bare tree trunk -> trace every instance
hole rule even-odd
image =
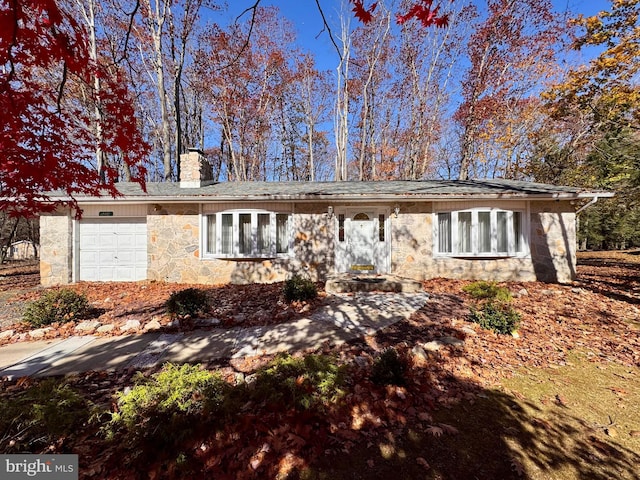
[[[468,106],[461,143],[461,150],[459,180],[467,180],[469,176],[469,168],[473,159],[475,148],[475,142],[478,126],[478,120],[476,116],[476,109],[480,94],[480,89],[475,86],[469,101]],[[492,45],[488,44],[485,47],[478,71],[474,73],[476,85],[480,82],[485,73],[487,62]]]
[[[106,183],[106,173],[107,161],[106,156],[101,147],[104,138],[102,125],[104,120],[103,118],[101,104],[101,84],[100,77],[94,73],[93,76],[94,102],[94,115],[96,139],[96,149],[95,151],[96,165],[102,183]],[[83,17],[89,33],[89,56],[91,61],[97,64],[98,60],[97,51],[96,22],[96,5],[95,0],[76,0],[76,4],[80,12]]]
[[[163,177],[164,181],[168,181],[172,179],[172,166],[171,162],[172,154],[171,144],[172,144],[170,123],[168,107],[167,91],[165,83],[164,60],[162,43],[164,32],[164,26],[169,10],[169,0],[146,0],[147,4],[147,22],[152,39],[154,52],[153,65],[156,77],[161,121],[161,140],[163,157]]]
[[[371,181],[375,176],[375,158],[373,154],[372,141],[373,133],[375,129],[373,118],[373,98],[375,94],[373,85],[374,75],[377,69],[379,61],[382,55],[387,37],[389,33],[391,24],[390,19],[391,15],[389,11],[385,11],[386,14],[380,22],[382,28],[382,32],[375,32],[377,34],[373,40],[370,52],[366,59],[367,63],[367,75],[362,87],[362,95],[363,103],[361,113],[362,124],[361,127],[361,137],[359,157],[359,180],[364,180],[365,176],[364,167],[367,154],[371,155]]]
[[[348,136],[349,91],[348,90],[350,45],[349,24],[349,20],[343,15],[341,19],[341,29],[342,57],[337,69],[337,84],[336,107],[335,122],[336,152],[335,181],[343,181],[347,180],[347,158]]]

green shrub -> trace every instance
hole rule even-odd
[[[518,328],[522,316],[509,304],[502,302],[489,302],[482,303],[481,308],[472,307],[470,317],[471,321],[479,324],[482,328],[489,329],[501,334],[510,334]]]
[[[295,408],[301,410],[308,410],[314,408],[320,410],[337,401],[343,396],[344,374],[344,368],[338,365],[333,357],[325,355],[309,355],[298,359],[284,353],[278,355],[269,365],[259,370],[251,394],[253,400],[270,404],[283,404],[288,408]]]
[[[16,448],[23,450],[36,450],[56,441],[58,437],[70,435],[87,422],[90,416],[90,404],[67,384],[56,379],[47,379],[32,386],[22,392],[0,398],[0,451],[6,451],[3,442],[11,440],[16,442]]]
[[[171,294],[165,305],[169,314],[173,316],[185,317],[186,316],[192,316],[204,310],[208,307],[208,299],[205,291],[197,288],[188,288]]]
[[[285,281],[284,288],[284,295],[287,302],[309,300],[317,297],[317,288],[314,282],[307,278],[302,277],[298,275],[294,275],[293,277]]]
[[[48,290],[37,300],[30,303],[27,307],[23,315],[23,321],[34,327],[38,327],[51,324],[55,322],[64,322],[81,319],[87,315],[90,309],[89,303],[85,295],[76,292],[70,289]]]
[[[141,376],[137,379],[139,383],[127,392],[120,392],[116,394],[119,412],[115,416],[118,421],[122,421],[127,427],[132,428],[140,423],[147,416],[178,413],[198,414],[208,409],[214,409],[220,402],[222,393],[226,384],[219,375],[192,365],[186,364],[179,366],[167,362],[159,372],[146,379]]]
[[[147,378],[139,375],[136,385],[128,391],[116,393],[118,411],[112,414],[112,418],[107,430],[107,435],[112,435],[115,430],[122,426],[132,433],[135,438],[151,438],[157,441],[169,443],[187,438],[198,424],[198,418],[210,414],[214,417],[220,410],[229,387],[219,374],[204,370],[197,366],[187,364],[180,366],[168,363],[158,372]]]
[[[494,282],[478,281],[467,285],[462,288],[464,292],[468,293],[473,299],[480,299],[495,300],[501,302],[507,302],[511,301],[512,297],[511,293],[507,288],[499,286]]]
[[[405,372],[406,374],[406,363],[401,359],[396,350],[392,348],[388,348],[381,353],[374,361],[372,368],[371,379],[376,385],[404,385],[406,382]]]

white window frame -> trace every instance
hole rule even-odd
[[[526,209],[510,209],[490,207],[474,207],[457,210],[441,210],[433,212],[433,248],[434,256],[453,257],[485,258],[514,257],[530,257],[529,238],[529,222]],[[458,217],[459,213],[471,213],[471,252],[460,251],[460,245],[458,229]],[[484,212],[490,214],[490,232],[491,251],[485,252],[480,252],[479,225],[479,214]],[[440,230],[439,225],[439,214],[450,214],[450,224],[451,252],[440,252],[439,247]],[[497,220],[499,211],[507,214],[507,251],[499,252],[498,248]],[[520,251],[516,251],[516,243],[513,219],[516,212],[520,214],[521,229],[520,234]]]
[[[201,214],[201,259],[217,259],[221,258],[238,259],[246,258],[251,259],[287,257],[291,255],[292,247],[291,229],[292,217],[291,212],[281,212],[253,209],[235,209]],[[269,248],[268,252],[258,252],[258,215],[270,215],[269,227],[270,235]],[[251,215],[251,245],[250,252],[240,253],[240,215]],[[232,215],[232,248],[230,253],[220,253],[222,248],[222,215]],[[277,252],[277,215],[287,215],[286,246],[286,252]],[[215,241],[216,253],[208,251],[209,239],[209,230],[208,225],[209,217],[216,217]]]

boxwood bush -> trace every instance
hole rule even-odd
[[[23,315],[23,321],[33,327],[39,327],[51,324],[57,322],[65,322],[79,320],[87,316],[90,310],[90,305],[85,295],[70,289],[48,290],[37,300],[30,303],[26,308]]]
[[[298,275],[295,275],[285,281],[283,292],[287,302],[311,300],[317,297],[317,288],[314,282],[307,278],[302,277]]]
[[[167,301],[165,305],[169,314],[174,317],[176,316],[181,317],[192,316],[204,310],[208,307],[208,299],[205,291],[197,288],[189,288],[172,293]]]

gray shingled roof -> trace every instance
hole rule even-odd
[[[179,183],[146,183],[146,194],[137,183],[118,183],[117,188],[124,197],[120,200],[151,201],[205,201],[256,200],[339,200],[419,200],[481,198],[562,198],[566,199],[579,198],[591,198],[595,196],[613,196],[608,192],[597,192],[584,190],[579,188],[517,181],[491,179],[493,180],[447,180],[350,182],[218,182],[198,188],[181,188]],[[78,196],[80,202],[99,199]],[[100,197],[104,200],[111,200],[111,197]]]

